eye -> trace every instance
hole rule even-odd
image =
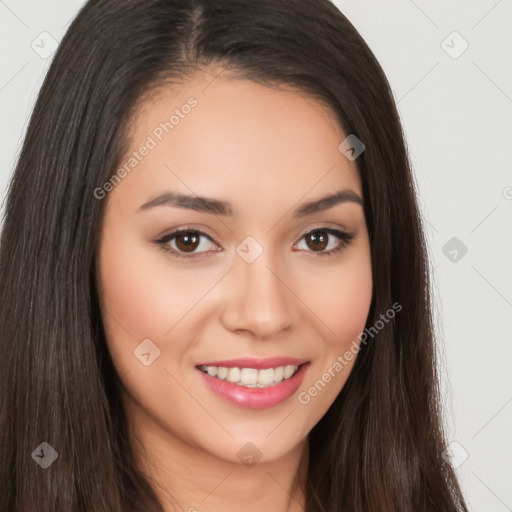
[[[208,242],[203,243],[202,238],[209,240],[212,245],[216,248],[212,250],[216,252],[221,250],[215,245],[210,237],[205,233],[196,229],[189,229],[185,228],[166,235],[155,242],[164,252],[173,254],[171,256],[183,259],[194,259],[200,257],[200,253],[211,252],[208,249]],[[349,246],[352,241],[355,237],[355,232],[346,232],[327,227],[321,227],[310,231],[304,234],[301,238],[301,242],[293,246],[298,248],[304,238],[307,247],[306,252],[311,252],[316,256],[329,256],[339,253]],[[201,248],[205,250],[196,251]]]
[[[200,257],[194,251],[199,248],[206,248],[206,250],[198,251],[199,253],[208,252],[208,243],[202,243],[201,238],[207,238],[215,247],[215,245],[209,236],[205,233],[199,230],[193,229],[182,229],[164,236],[155,242],[167,253],[170,253],[177,258],[188,259]],[[213,249],[216,251],[220,249]]]
[[[312,250],[306,252],[311,252],[316,256],[331,256],[339,253],[349,246],[352,241],[355,237],[355,232],[350,232],[350,233],[327,227],[321,227],[310,231],[304,234],[300,240],[304,239],[306,246]],[[334,237],[338,239],[338,243],[334,240],[329,239]],[[293,247],[298,247],[300,243]],[[329,247],[331,248],[328,250],[324,250]]]

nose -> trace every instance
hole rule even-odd
[[[225,305],[222,316],[222,322],[227,329],[239,333],[249,332],[253,336],[260,338],[268,338],[277,336],[280,332],[292,328],[298,316],[297,299],[293,292],[293,287],[287,281],[285,273],[282,269],[274,269],[275,265],[265,250],[254,262],[248,263],[241,258],[236,258],[234,268],[229,279],[226,283],[225,300]]]

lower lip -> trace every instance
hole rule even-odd
[[[201,370],[197,369],[207,386],[215,393],[226,400],[238,406],[253,409],[262,409],[275,406],[283,402],[295,393],[300,386],[309,367],[310,363],[306,363],[300,367],[294,376],[275,385],[264,388],[249,388],[225,381],[211,376]]]

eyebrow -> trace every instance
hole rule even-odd
[[[228,216],[238,216],[238,213],[233,209],[232,205],[228,202],[206,197],[194,196],[173,192],[167,192],[142,205],[138,210],[141,211],[160,206],[174,207],[193,210],[210,214]],[[350,202],[358,204],[364,208],[364,201],[357,193],[349,189],[344,189],[314,201],[309,202],[302,205],[294,211],[293,217],[298,218],[329,209],[339,204]]]

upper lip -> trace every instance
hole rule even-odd
[[[244,368],[265,369],[291,365],[292,366],[299,366],[310,361],[307,360],[288,357],[275,356],[277,357],[263,358],[258,359],[252,358],[241,358],[228,360],[212,361],[201,363],[195,366],[206,366],[225,367],[229,368],[233,367]]]

